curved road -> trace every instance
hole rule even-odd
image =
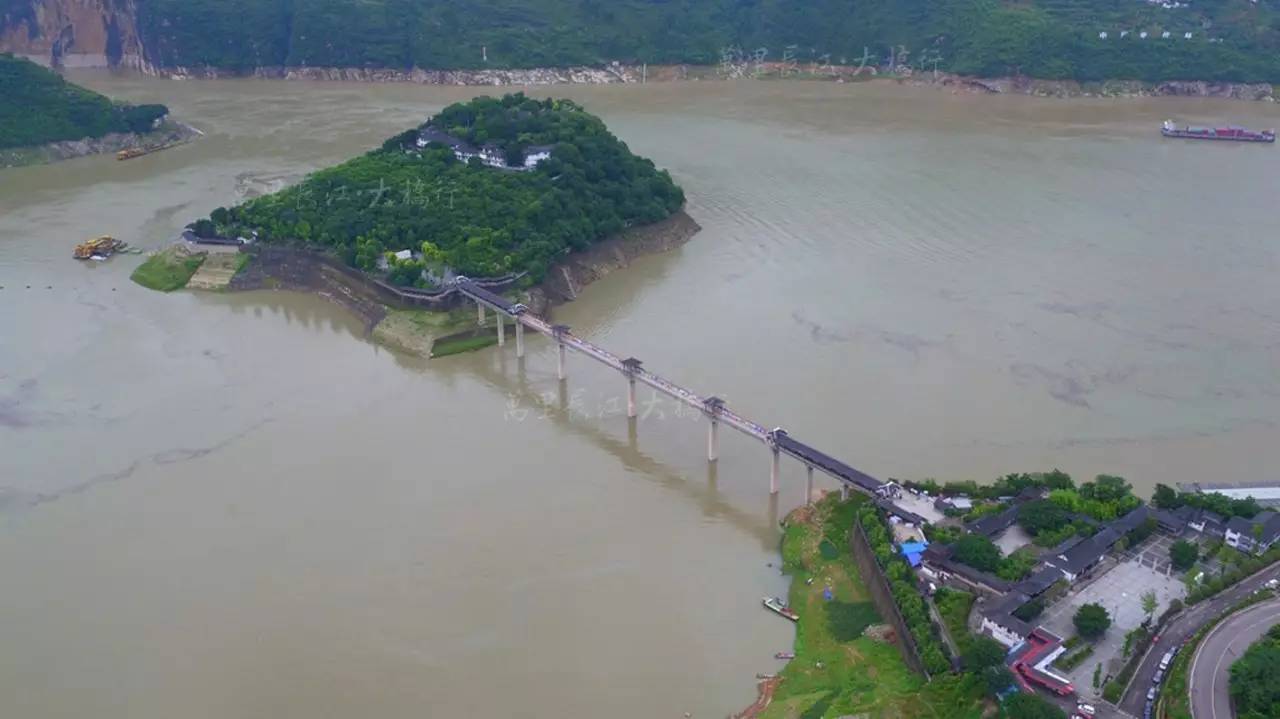
[[[1232,663],[1244,653],[1252,643],[1261,637],[1273,626],[1280,623],[1280,600],[1271,600],[1248,608],[1232,616],[1213,629],[1201,643],[1193,659],[1189,675],[1192,712],[1195,719],[1230,719],[1234,716],[1229,695],[1229,670]]]

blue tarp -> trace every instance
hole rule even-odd
[[[915,567],[919,566],[921,562],[921,556],[927,546],[928,542],[905,542],[900,545],[900,551],[908,561],[911,567]]]

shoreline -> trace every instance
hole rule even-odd
[[[650,82],[722,82],[736,80],[835,82],[889,82],[980,94],[1007,94],[1060,98],[1091,97],[1114,98],[1149,97],[1194,97],[1267,102],[1277,101],[1273,83],[1223,82],[1188,79],[1151,82],[1139,80],[1111,79],[1095,81],[1045,79],[1022,76],[992,77],[988,78],[902,68],[843,66],[808,66],[777,63],[717,65],[665,64],[657,65],[610,63],[604,65],[499,69],[449,69],[262,66],[246,72],[230,72],[211,67],[138,67],[141,74],[177,80],[250,78],[268,80],[392,83],[472,87],[519,87],[594,84],[644,84]]]
[[[109,133],[100,137],[61,141],[34,146],[0,149],[0,169],[47,164],[96,155],[114,153],[124,150],[160,145],[172,146],[189,142],[204,134],[199,130],[180,121],[168,121],[156,130],[146,133]]]
[[[478,331],[474,313],[448,304],[432,309],[396,305],[386,301],[384,295],[371,289],[373,282],[357,282],[344,270],[334,266],[335,260],[303,251],[272,247],[269,259],[256,254],[226,287],[226,291],[285,290],[314,294],[336,303],[356,315],[364,323],[366,338],[417,356],[431,358],[433,343],[440,340],[455,340]],[[524,301],[533,313],[547,317],[553,307],[575,299],[584,287],[614,272],[623,269],[639,258],[672,250],[688,242],[702,227],[682,209],[661,221],[628,229],[599,241],[585,250],[573,253],[551,266],[542,282],[522,291]]]

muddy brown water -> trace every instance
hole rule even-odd
[[[323,298],[275,292],[155,295],[128,282],[137,256],[89,266],[69,259],[72,244],[102,232],[156,248],[191,218],[355,154],[477,89],[252,81],[181,82],[80,73],[74,78],[121,99],[164,102],[208,135],[197,143],[125,163],[104,157],[0,172],[0,715],[19,717],[673,716],[723,716],[754,698],[754,673],[774,670],[773,652],[790,647],[791,626],[760,610],[759,597],[786,590],[776,568],[777,518],[801,500],[803,471],[785,463],[782,496],[770,502],[766,451],[726,433],[719,468],[707,471],[702,423],[668,403],[643,401],[638,431],[627,431],[622,380],[575,356],[562,392],[551,347],[536,339],[522,368],[511,347],[426,363],[366,342],[359,321]],[[1280,305],[1274,212],[1280,157],[1274,147],[1161,141],[1161,119],[1276,125],[1273,105],[1189,100],[1049,100],[961,95],[885,85],[742,83],[553,88],[602,115],[632,148],[673,171],[703,231],[684,247],[605,278],[556,315],[580,334],[835,454],[877,476],[985,479],[1003,472],[1059,467],[1079,476],[1114,471],[1148,490],[1156,481],[1273,479],[1280,456]]]

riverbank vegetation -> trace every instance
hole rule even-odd
[[[200,231],[232,236],[256,231],[262,243],[295,243],[331,252],[350,265],[372,272],[381,270],[392,284],[428,287],[448,269],[472,277],[524,272],[528,283],[538,283],[555,260],[632,226],[654,223],[681,209],[685,196],[666,171],[658,171],[650,160],[635,156],[600,120],[569,100],[533,100],[519,93],[497,98],[483,97],[448,107],[424,125],[448,131],[455,139],[498,147],[505,156],[523,158],[526,147],[549,146],[551,155],[526,172],[484,166],[477,157],[461,163],[450,148],[436,142],[419,148],[417,127],[387,141],[381,148],[337,166],[313,174],[298,185],[229,209],[219,208],[196,225]],[[406,250],[412,256],[400,260],[388,254]]]
[[[206,254],[193,254],[180,245],[172,245],[154,253],[143,262],[131,275],[131,279],[141,285],[150,289],[166,292],[173,291],[185,287],[204,261]]]
[[[942,719],[976,719],[984,714],[982,682],[971,676],[942,673],[929,683],[908,668],[898,647],[893,644],[894,632],[877,613],[849,549],[849,533],[853,531],[854,515],[867,501],[859,496],[844,502],[832,493],[811,507],[799,508],[786,519],[782,550],[785,571],[792,576],[788,602],[800,614],[795,643],[796,656],[779,674],[781,680],[762,718],[833,717],[848,715],[891,716],[927,716]]]
[[[54,72],[27,60],[8,54],[0,54],[0,140],[0,149],[34,146],[55,142],[99,137],[114,132],[146,133],[169,112],[164,105],[145,105],[137,106],[113,102],[106,97],[70,83]]]
[[[936,2],[889,0],[770,2],[762,0],[702,0],[676,3],[639,0],[495,0],[485,3],[316,0],[138,0],[138,26],[150,58],[160,66],[211,66],[237,72],[263,67],[507,68],[605,64],[609,61],[715,65],[727,54],[751,55],[762,47],[768,60],[796,63],[802,69],[828,62],[858,64],[866,56],[873,65],[897,64],[989,76],[1019,74],[1052,79],[1078,79],[1280,81],[1280,15],[1272,5],[1221,0],[1201,0],[1170,10],[1158,4],[1101,0],[1031,0],[1016,4],[982,0],[943,0]],[[13,0],[23,7],[34,0]]]

